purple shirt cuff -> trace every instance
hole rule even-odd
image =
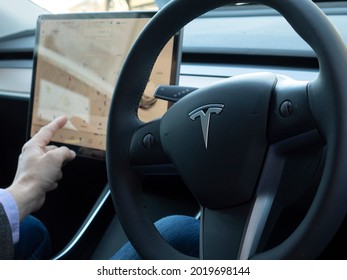
[[[13,243],[16,244],[19,240],[19,213],[18,208],[16,202],[12,196],[9,192],[3,189],[0,189],[0,202],[3,206],[9,221],[11,227],[12,233]]]

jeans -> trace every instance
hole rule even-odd
[[[43,223],[36,218],[29,215],[20,223],[20,230],[19,241],[14,247],[14,259],[21,260],[28,260],[49,259],[51,256],[51,243],[49,235],[47,230]]]
[[[199,239],[200,225],[199,220],[192,217],[178,215],[170,216],[161,219],[155,223],[156,227],[165,240],[173,247],[180,252],[193,257],[199,257]],[[131,242],[127,242],[110,260],[140,260],[141,258],[130,243]]]

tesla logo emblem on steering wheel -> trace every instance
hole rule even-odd
[[[202,106],[194,110],[188,114],[189,116],[193,121],[200,117],[201,121],[201,125],[206,149],[207,149],[208,143],[210,119],[211,114],[217,114],[217,115],[221,113],[225,105],[221,104],[208,104],[203,106]]]

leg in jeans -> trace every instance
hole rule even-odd
[[[161,219],[155,223],[156,227],[166,241],[173,247],[182,253],[186,254],[193,257],[199,257],[199,239],[200,225],[199,220],[192,217],[186,216],[176,215],[174,216],[169,216]],[[114,260],[137,260],[142,259],[128,241],[111,259]]]
[[[47,230],[43,223],[34,217],[29,215],[20,224],[20,231],[19,242],[15,245],[14,250],[14,258],[19,260],[34,259],[49,259],[51,252],[51,247],[50,238]]]

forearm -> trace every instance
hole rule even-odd
[[[6,189],[8,193],[13,199],[17,208],[18,218],[21,222],[26,216],[39,209],[43,203],[45,199],[45,193],[31,186],[36,184],[33,182],[29,182],[22,184],[17,182],[13,182],[13,184]]]

